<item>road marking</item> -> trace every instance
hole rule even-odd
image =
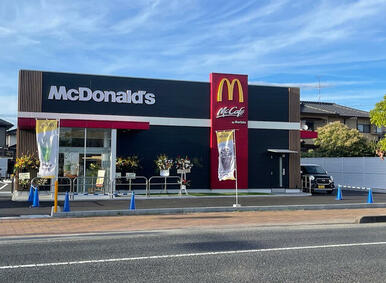
[[[386,245],[386,242],[372,242],[368,243],[357,243],[343,244],[323,245],[313,246],[293,247],[279,248],[257,249],[244,250],[226,251],[213,252],[193,253],[183,254],[161,255],[149,256],[137,257],[119,258],[105,259],[95,260],[73,261],[63,262],[43,263],[19,265],[0,266],[0,270],[3,269],[13,269],[24,268],[43,267],[56,266],[85,264],[96,263],[107,263],[112,262],[133,261],[141,260],[162,259],[175,258],[190,257],[203,256],[220,255],[227,255],[249,253],[269,252],[280,251],[302,250],[311,249],[335,248],[346,247],[366,246],[379,245]]]

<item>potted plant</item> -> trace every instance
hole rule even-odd
[[[173,160],[168,158],[169,157],[165,154],[160,154],[155,161],[155,163],[160,172],[160,176],[169,176],[170,174],[170,168],[172,168],[173,164]]]

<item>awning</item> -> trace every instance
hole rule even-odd
[[[268,152],[277,153],[289,153],[287,154],[294,153],[294,154],[299,152],[295,151],[287,149],[267,149]]]
[[[316,138],[318,137],[318,133],[315,131],[310,131],[300,130],[300,138],[303,139],[311,139]]]
[[[87,128],[100,128],[121,129],[144,130],[149,130],[149,122],[137,122],[115,121],[88,120],[64,119],[60,119],[60,126],[63,127]],[[36,120],[33,118],[18,118],[18,129],[35,129]]]

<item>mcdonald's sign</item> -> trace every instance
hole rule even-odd
[[[233,100],[234,90],[235,85],[236,83],[238,87],[239,101],[241,103],[245,102],[244,101],[244,99],[243,88],[239,79],[233,79],[231,83],[230,80],[226,78],[222,78],[220,82],[218,87],[217,96],[217,102],[222,102],[223,90],[224,83],[226,83],[228,91],[228,100]]]
[[[210,95],[211,115],[210,151],[211,169],[211,188],[216,189],[231,189],[236,187],[235,181],[230,180],[220,181],[218,177],[219,157],[217,138],[216,132],[220,131],[235,130],[234,141],[236,146],[237,184],[238,188],[248,188],[248,75],[210,73],[210,87],[211,91]]]

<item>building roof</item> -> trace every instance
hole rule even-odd
[[[356,117],[369,118],[369,112],[356,109],[348,107],[334,103],[323,102],[301,101],[300,104],[300,114],[319,114],[339,116],[350,117]]]
[[[7,130],[14,126],[14,125],[4,120],[0,119],[0,127],[5,127]]]

